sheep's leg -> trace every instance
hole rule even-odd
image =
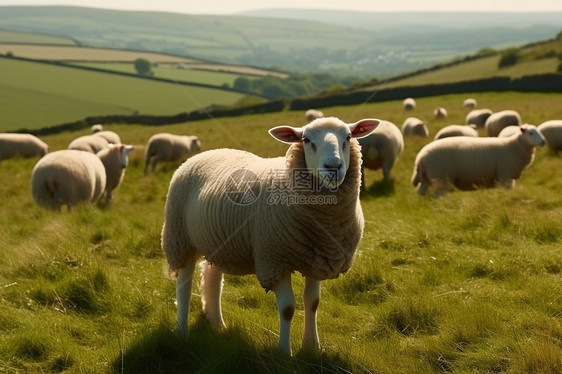
[[[148,155],[145,159],[145,163],[144,174],[146,175],[148,171],[148,168],[150,163],[151,157],[149,156]]]
[[[430,184],[422,180],[417,190],[417,194],[421,196],[426,195],[428,189],[430,185]]]
[[[202,277],[201,280],[201,298],[203,311],[212,325],[218,327],[224,327],[225,325],[222,317],[221,304],[221,297],[223,282],[223,273],[215,266],[204,260],[201,264]]]
[[[152,172],[155,172],[155,169],[157,164],[159,160],[158,161],[158,156],[156,156],[152,159],[152,163],[151,168]]]
[[[317,310],[320,299],[320,286],[321,282],[317,280],[309,278],[306,278],[303,298],[304,302],[304,308],[305,318],[304,329],[303,346],[318,347],[319,341],[317,330]]]
[[[191,297],[192,281],[195,262],[191,260],[185,267],[178,270],[178,274],[176,282],[177,315],[177,329],[180,336],[187,338],[189,335],[188,324],[189,306]]]
[[[290,354],[291,353],[290,342],[290,334],[291,324],[294,313],[296,307],[296,303],[291,283],[291,276],[289,272],[280,282],[275,285],[273,289],[276,295],[277,304],[280,320],[279,348],[284,351]]]

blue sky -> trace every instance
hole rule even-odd
[[[128,0],[0,0],[0,6],[5,5],[71,5],[102,8],[136,10],[154,10],[194,14],[233,14],[241,11],[272,8],[298,8],[321,9],[357,10],[366,11],[496,11],[519,12],[542,11],[562,11],[562,1],[558,0],[435,0],[428,1],[410,0],[375,1],[369,0],[348,0],[344,1],[324,0],[246,0],[242,1],[212,0],[205,1],[191,0],[166,0],[150,1]]]

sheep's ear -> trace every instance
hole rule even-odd
[[[376,119],[364,119],[354,123],[348,125],[351,131],[352,137],[357,138],[361,138],[366,136],[373,132],[380,123],[380,120]]]
[[[299,142],[302,140],[303,130],[302,128],[297,128],[289,126],[278,126],[269,130],[269,134],[279,141],[285,143],[291,144],[292,143]]]

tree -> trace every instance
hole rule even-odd
[[[498,64],[498,67],[501,68],[515,65],[518,61],[519,57],[519,49],[517,48],[510,48],[501,53],[501,57]]]
[[[135,68],[138,74],[144,76],[151,76],[154,74],[151,70],[151,64],[148,60],[141,58],[139,58],[134,61]]]

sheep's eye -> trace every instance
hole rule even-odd
[[[349,134],[346,139],[346,142],[349,142],[351,138],[351,134]]]
[[[303,136],[302,140],[304,144],[309,144],[310,142],[310,140],[308,138],[304,137]]]

